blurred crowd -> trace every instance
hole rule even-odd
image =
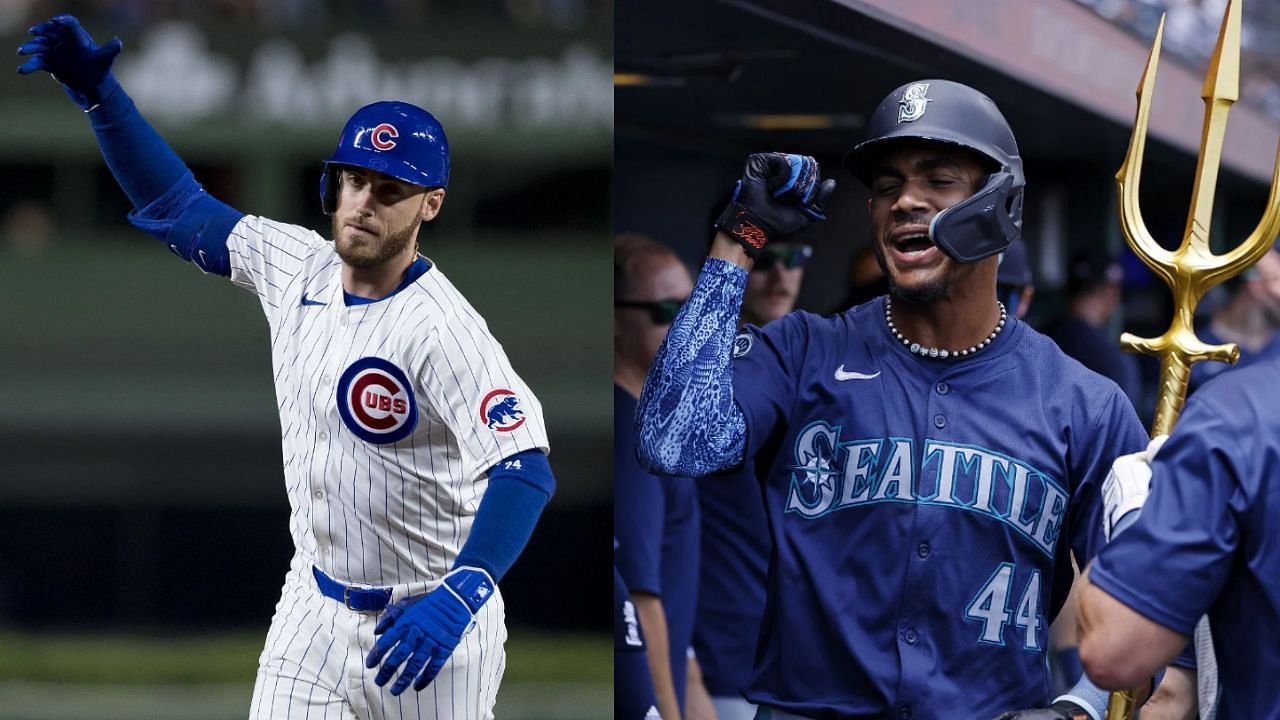
[[[17,33],[34,22],[62,13],[98,19],[125,34],[166,20],[186,20],[205,23],[249,24],[259,29],[283,31],[338,25],[343,27],[390,26],[404,27],[422,23],[465,16],[525,26],[572,30],[612,21],[612,0],[371,0],[359,3],[347,3],[334,0],[212,0],[198,3],[179,0],[1,0],[0,5],[0,33]]]
[[[1131,31],[1146,42],[1154,35],[1162,16],[1166,18],[1164,50],[1199,70],[1205,65],[1215,46],[1227,0],[1074,0],[1079,4],[1089,7],[1101,16]],[[1280,118],[1280,2],[1254,1],[1243,4],[1242,63],[1241,87],[1242,100],[1260,106],[1273,117]]]

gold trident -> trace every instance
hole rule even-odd
[[[1241,272],[1267,253],[1280,231],[1280,148],[1265,211],[1257,227],[1241,245],[1221,256],[1210,251],[1209,227],[1228,114],[1239,93],[1241,14],[1238,1],[1229,1],[1202,93],[1206,105],[1204,125],[1189,214],[1181,245],[1175,252],[1164,249],[1151,237],[1142,220],[1138,189],[1164,23],[1162,17],[1147,64],[1137,90],[1138,106],[1133,133],[1124,163],[1116,174],[1122,230],[1131,249],[1170,287],[1175,301],[1174,317],[1168,330],[1158,338],[1140,338],[1125,332],[1119,340],[1124,350],[1160,356],[1162,362],[1160,393],[1151,437],[1170,433],[1184,405],[1191,365],[1206,359],[1235,363],[1240,354],[1236,344],[1210,345],[1198,339],[1191,324],[1196,304],[1211,287]],[[1134,711],[1136,690],[1111,693],[1106,720],[1130,720]]]

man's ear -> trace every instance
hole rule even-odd
[[[439,213],[445,197],[445,188],[433,188],[426,193],[420,212],[420,217],[422,222],[426,222],[435,218]]]

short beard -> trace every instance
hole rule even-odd
[[[929,305],[946,297],[953,283],[973,271],[971,266],[954,262],[953,269],[937,279],[915,287],[908,287],[898,284],[889,270],[887,259],[881,246],[873,241],[873,249],[878,263],[888,283],[890,298],[900,305]]]
[[[361,252],[346,246],[340,240],[341,224],[336,215],[332,221],[332,228],[335,250],[344,264],[357,269],[371,269],[379,267],[404,253],[414,239],[414,231],[419,223],[416,218],[403,229],[391,233],[379,244],[371,248],[372,252]]]

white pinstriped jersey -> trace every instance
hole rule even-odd
[[[398,293],[375,303],[346,306],[340,278],[342,264],[331,243],[309,229],[248,215],[235,226],[227,240],[234,283],[257,293],[270,325],[274,375],[283,439],[284,468],[291,511],[290,529],[298,553],[332,577],[346,583],[379,586],[433,583],[450,569],[467,536],[488,481],[486,472],[503,458],[525,450],[549,448],[539,402],[515,372],[485,322],[435,265]]]

